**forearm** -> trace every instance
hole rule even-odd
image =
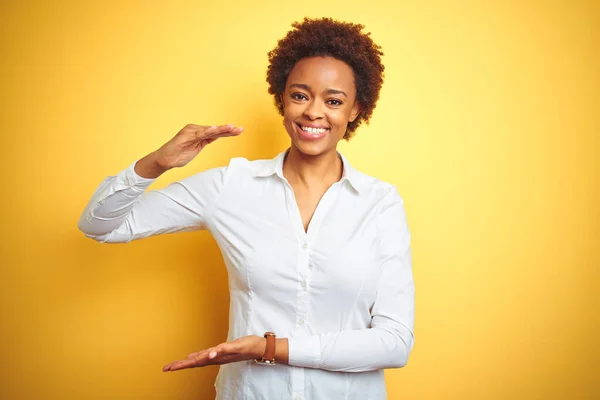
[[[171,168],[182,167],[191,161],[202,149],[205,145],[221,137],[239,135],[243,129],[230,125],[210,127],[188,124],[171,139],[157,150],[147,155],[125,170],[104,180],[96,190],[81,216],[78,225],[80,230],[90,237],[101,242],[125,242],[153,235],[201,229],[205,228],[207,206],[218,197],[226,168],[215,168],[182,180],[157,191],[144,192],[156,178]]]
[[[88,203],[80,218],[78,225],[79,229],[89,237],[103,240],[102,236],[107,235],[122,225],[140,196],[154,180],[169,169],[160,159],[157,152],[152,152],[136,162],[133,169],[130,167],[120,173],[116,176],[107,178],[99,186]]]
[[[155,235],[196,230],[206,228],[207,211],[218,196],[223,185],[226,167],[213,168],[172,183],[161,189],[146,191],[155,179],[142,177],[136,171],[139,163],[142,171],[160,172],[154,168],[150,157],[145,161],[139,160],[117,174],[104,180],[93,195],[80,218],[79,229],[89,237],[103,243],[122,243]],[[145,176],[153,176],[149,173]]]
[[[151,184],[154,179],[137,176],[132,165],[114,176],[107,177],[96,189],[81,215],[78,225],[79,229],[89,237],[97,239],[110,233],[122,225],[140,197]]]
[[[143,178],[150,179],[156,179],[165,172],[171,169],[159,156],[157,152],[152,152],[138,161],[135,166],[135,170],[136,174]]]
[[[393,327],[389,326],[378,328],[372,328],[321,334],[317,335],[293,337],[289,339],[288,350],[289,364],[295,366],[345,372],[362,372],[388,368],[399,368],[406,365],[413,343],[413,333],[407,328],[399,325]]]

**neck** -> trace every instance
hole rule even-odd
[[[343,171],[343,164],[335,148],[325,153],[315,156],[305,155],[292,145],[284,161],[283,168],[283,174],[290,184],[301,184],[307,188],[318,187],[324,185],[328,187],[341,179]]]

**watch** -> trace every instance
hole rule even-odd
[[[267,365],[275,365],[275,354],[276,338],[276,334],[272,332],[267,332],[263,335],[266,339],[266,346],[264,356],[260,359],[255,359],[256,363]]]

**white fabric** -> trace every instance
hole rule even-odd
[[[230,299],[229,340],[248,335],[262,335],[266,331],[273,331],[281,338],[289,338],[289,365],[263,366],[250,361],[222,365],[215,384],[218,399],[291,399],[324,400],[347,399],[373,400],[386,398],[383,368],[403,367],[413,346],[414,288],[411,267],[410,237],[401,197],[394,186],[356,171],[340,153],[344,170],[342,179],[331,186],[320,202],[305,233],[292,188],[282,174],[285,150],[272,160],[249,161],[244,158],[233,158],[227,166],[201,172],[159,190],[145,191],[154,180],[140,177],[134,171],[135,162],[115,176],[106,178],[96,191],[81,217],[79,227],[89,238],[108,243],[125,242],[159,234],[208,228],[221,249],[229,276]]]

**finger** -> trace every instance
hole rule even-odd
[[[226,342],[218,345],[212,348],[208,349],[208,357],[209,359],[213,359],[219,356],[226,354],[227,344]]]
[[[198,352],[197,356],[191,359],[179,360],[166,365],[163,369],[167,371],[172,371],[189,368],[201,367],[209,364],[208,361],[208,351],[201,351],[203,352]]]
[[[172,367],[175,363],[176,362],[172,362],[168,364],[167,364],[162,368],[163,372],[167,372],[170,371],[171,365]]]
[[[191,359],[189,360],[181,360],[173,362],[164,366],[163,369],[164,372],[170,371],[174,371],[188,368],[192,368],[198,366],[197,363],[197,359]]]
[[[237,135],[241,134],[244,130],[244,127],[234,127],[229,133],[229,135]]]
[[[217,353],[216,348],[217,350],[217,346],[207,349],[208,357],[208,359],[212,359],[216,357]]]
[[[224,343],[220,345],[219,345],[212,349],[209,349],[209,359],[214,359],[217,357],[225,357],[229,355],[232,351],[233,346],[229,343]]]
[[[222,355],[222,350],[218,348],[214,348],[216,349],[211,349],[209,350],[209,354],[208,358],[211,359],[211,360],[216,358],[217,356]]]
[[[211,133],[224,131],[233,129],[236,126],[233,124],[229,124],[225,125],[213,125],[204,130],[205,133],[209,132]]]
[[[226,137],[231,136],[236,136],[242,133],[244,129],[243,127],[238,127],[230,130],[215,132],[208,133],[207,135],[203,136],[203,139],[214,138]]]
[[[204,131],[201,136],[204,138],[219,136],[223,134],[228,133],[236,129],[235,125],[231,124],[227,125],[225,125],[213,127]]]
[[[215,130],[216,128],[217,127],[213,125],[208,127],[198,126],[198,127],[194,129],[196,138],[201,138],[207,134],[209,134]]]
[[[183,369],[184,368],[190,368],[189,366],[185,366],[184,362],[194,364],[192,367],[206,365],[206,360],[208,360],[208,350],[202,350],[202,351],[190,353],[185,360],[177,360],[165,365],[163,368],[164,372],[177,369],[182,369],[180,365],[184,365]]]

